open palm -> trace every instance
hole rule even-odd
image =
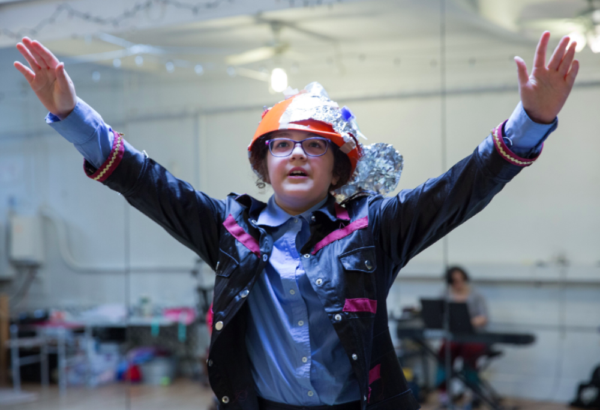
[[[75,89],[72,81],[69,77],[64,68],[64,64],[59,62],[55,56],[39,42],[30,40],[29,38],[25,37],[22,42],[17,44],[17,48],[29,64],[29,68],[18,62],[14,63],[15,68],[21,72],[46,109],[60,118],[65,118],[74,108],[76,104],[76,98]]]
[[[531,119],[539,123],[551,123],[559,113],[566,101],[573,87],[579,68],[579,62],[574,59],[576,43],[574,42],[569,46],[569,37],[565,36],[558,44],[547,65],[546,62],[546,51],[550,36],[550,32],[544,32],[541,37],[536,50],[532,73],[528,74],[525,62],[519,57],[515,57],[518,71],[520,97],[524,108]]]

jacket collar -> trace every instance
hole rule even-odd
[[[345,207],[340,206],[332,195],[328,195],[324,204],[317,209],[312,209],[306,212],[309,214],[322,214],[332,221],[334,222],[339,219],[349,221],[350,217]],[[235,201],[248,210],[248,214],[251,219],[257,220],[262,212],[267,206],[267,204],[254,198],[247,194],[238,195],[240,194],[231,193],[229,196],[235,199]],[[289,215],[282,210],[280,211],[289,216]]]
[[[248,216],[252,219],[257,219],[260,213],[267,205],[263,202],[256,199],[247,194],[240,195],[235,193],[230,193],[228,196],[232,198],[239,204],[243,207],[248,210]]]

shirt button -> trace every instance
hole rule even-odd
[[[300,320],[299,322],[298,320],[298,326],[303,326],[304,325],[304,321]]]
[[[342,316],[340,314],[336,314],[334,318],[336,322],[337,320],[338,322],[342,320]]]
[[[295,293],[295,290],[292,289],[288,292],[292,295],[296,294]]]
[[[247,290],[242,291],[241,296],[242,298],[246,298],[249,294],[249,290],[245,289]]]
[[[315,394],[314,393],[313,391],[308,391],[308,393],[307,393],[309,397],[311,397]]]
[[[267,253],[266,255],[265,253],[262,258],[264,260],[262,261],[267,261],[268,257]]]
[[[222,330],[223,326],[223,322],[222,321],[218,321],[215,325],[215,329],[218,331]]]
[[[307,357],[302,357],[302,361],[303,363],[307,363],[308,360]]]
[[[207,365],[208,363],[209,368],[210,367],[213,365],[213,361],[209,359]]]
[[[303,254],[304,258],[310,258],[310,254],[304,254],[304,256]]]
[[[229,403],[229,399],[228,396],[223,396],[222,400],[221,401],[226,404]]]
[[[318,279],[317,279],[315,283],[316,283],[317,286],[321,286],[323,282],[324,281],[320,278]]]
[[[315,215],[311,216],[311,219],[313,222],[316,221],[316,217],[314,216]]]
[[[294,222],[297,223],[298,222],[298,218],[294,218]]]
[[[373,267],[372,263],[368,260],[367,260],[363,263],[365,263],[365,268],[366,266],[367,270],[371,270]]]
[[[358,356],[356,354],[352,354],[352,359],[356,361],[357,359],[358,361]]]

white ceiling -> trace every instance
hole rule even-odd
[[[161,76],[161,81],[174,82],[197,78],[202,81],[216,81],[228,78],[226,56],[271,44],[274,38],[268,21],[282,22],[280,40],[289,44],[288,52],[274,58],[238,67],[236,74],[241,77],[267,71],[276,66],[283,66],[290,74],[308,78],[334,76],[365,79],[376,75],[382,78],[396,78],[403,87],[421,88],[439,80],[441,45],[445,44],[446,67],[451,74],[448,82],[457,85],[465,83],[488,84],[492,75],[499,83],[512,81],[514,64],[511,57],[517,54],[530,60],[540,29],[522,33],[518,25],[525,19],[575,15],[588,4],[585,0],[446,0],[373,0],[365,1],[309,0],[303,8],[303,1],[295,0],[293,8],[290,0],[226,0],[214,9],[204,10],[196,16],[189,11],[176,14],[168,7],[162,8],[163,18],[157,9],[136,16],[128,28],[108,27],[83,22],[74,17],[60,24],[60,31],[52,25],[41,31],[38,38],[69,64],[70,73],[79,70],[88,74],[95,69],[113,70],[113,58],[77,66],[69,57],[85,56],[118,51],[125,48],[102,39],[97,34],[108,33],[133,44],[144,44],[164,48],[165,54],[142,54],[143,64],[137,66],[134,55],[122,58],[120,70],[140,72]],[[32,1],[0,8],[0,21],[7,18],[4,10],[9,10],[15,18],[12,27],[30,27],[44,16],[44,12],[60,3]],[[76,0],[68,3],[83,10],[86,6],[102,4],[105,11],[96,10],[104,16],[115,16],[122,12],[132,1],[105,0],[101,2],[89,0]],[[598,56],[585,51],[579,54],[579,59],[589,61],[581,76],[597,74]],[[195,75],[194,68],[199,63],[205,70],[201,78]],[[444,6],[445,38],[441,39],[442,6]],[[165,68],[167,62],[175,63],[175,71],[169,74]],[[82,32],[72,33],[70,25],[80,28]]]

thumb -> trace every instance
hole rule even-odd
[[[517,69],[519,82],[521,86],[526,84],[529,80],[529,76],[527,72],[527,69],[525,61],[521,58],[515,55],[514,59],[517,66]]]
[[[60,88],[64,90],[69,90],[71,84],[70,79],[67,74],[64,67],[64,63],[61,63],[56,66],[55,71]]]

